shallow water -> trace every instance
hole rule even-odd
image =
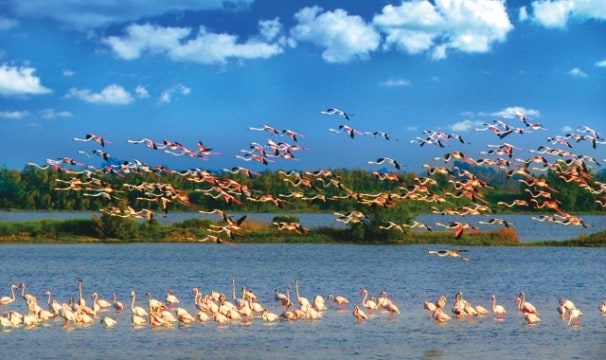
[[[0,331],[2,357],[53,359],[69,357],[86,358],[143,358],[200,359],[204,358],[323,359],[420,359],[500,358],[601,359],[606,355],[606,317],[599,315],[598,304],[606,299],[606,287],[602,277],[606,267],[606,249],[562,248],[469,247],[470,262],[427,255],[427,250],[441,247],[420,245],[399,246],[244,244],[231,247],[207,244],[163,244],[85,245],[0,245],[0,297],[9,294],[10,284],[24,282],[28,291],[44,301],[43,292],[49,289],[60,302],[78,296],[77,280],[82,279],[87,297],[93,290],[108,300],[114,290],[126,305],[131,291],[138,292],[137,305],[145,305],[144,293],[150,291],[155,298],[164,299],[167,290],[172,289],[181,299],[181,306],[194,313],[191,288],[197,286],[205,293],[214,290],[231,294],[231,280],[235,279],[239,296],[241,286],[252,288],[263,305],[278,314],[282,309],[272,300],[275,287],[284,292],[287,284],[293,286],[295,277],[299,279],[301,294],[311,300],[315,295],[340,294],[352,301],[345,312],[331,306],[320,321],[280,322],[267,325],[257,318],[248,326],[232,324],[220,327],[212,323],[170,328],[132,328],[129,313],[108,313],[119,322],[115,328],[105,328],[98,323],[87,327],[64,328],[60,321],[30,330],[21,328]],[[448,297],[447,314],[456,291],[462,291],[466,300],[490,309],[492,292],[507,310],[505,321],[496,321],[492,315],[470,320],[453,318],[447,325],[436,325],[422,308],[423,300],[435,301],[441,293]],[[351,313],[353,305],[361,303],[361,287],[375,295],[384,289],[402,312],[393,319],[383,313],[377,313],[367,321],[357,324]],[[520,291],[540,310],[542,323],[529,327],[514,307],[513,297]],[[583,312],[580,328],[568,327],[557,311],[559,297],[570,298]],[[24,312],[25,302],[19,297],[8,309]]]

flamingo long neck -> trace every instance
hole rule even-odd
[[[295,282],[296,293],[297,299],[300,299],[299,290],[298,281]]]
[[[84,298],[83,298],[82,281],[80,281],[78,282],[79,286],[79,303],[82,307],[85,303]]]
[[[366,304],[367,302],[368,293],[365,289],[363,292],[364,296],[363,294],[362,304]]]
[[[50,305],[52,304],[51,295],[51,293],[50,290],[47,294],[48,299],[47,300],[47,304]],[[14,298],[14,294],[13,292],[13,296]]]
[[[494,295],[492,298],[493,302],[492,300],[492,310],[494,311],[496,307],[496,298]]]
[[[135,304],[136,294],[134,293],[132,293],[131,309],[132,310],[134,310],[135,306]]]
[[[196,306],[200,304],[200,297],[201,297],[198,291],[196,291],[194,295],[194,303]]]

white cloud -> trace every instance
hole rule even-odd
[[[536,23],[547,28],[564,28],[570,19],[575,19],[581,21],[591,19],[606,20],[606,2],[602,0],[542,0],[532,2],[532,15],[531,19]]]
[[[180,40],[184,38],[190,34],[192,28],[170,27],[164,27],[148,24],[130,24],[126,29],[126,36],[122,37],[112,36],[102,39],[103,42],[110,46],[116,55],[121,58],[128,60],[132,60],[140,57],[143,52],[158,53],[162,53],[170,51],[180,46]]]
[[[411,54],[415,54],[430,51],[432,59],[442,59],[446,57],[448,49],[471,53],[481,53],[490,51],[492,43],[505,41],[507,33],[512,30],[513,26],[509,20],[504,2],[500,1],[470,0],[436,0],[435,5],[428,1],[410,1],[402,2],[399,6],[387,5],[383,8],[381,13],[374,17],[373,24],[386,34],[385,48],[396,48]]]
[[[188,10],[193,11],[217,9],[223,8],[228,1],[222,0],[176,0],[170,1],[160,0],[31,0],[6,0],[4,5],[13,13],[23,17],[44,18],[49,18],[69,27],[83,30],[114,23],[125,23],[147,17],[162,15],[171,12]],[[230,3],[231,6],[238,6],[245,7],[254,0],[239,0]]]
[[[581,78],[589,76],[581,69],[577,67],[575,67],[568,72],[568,74],[574,77],[579,77]]]
[[[149,96],[149,94],[147,90],[144,86],[140,85],[138,85],[135,89],[135,94],[140,98],[148,98]]]
[[[283,27],[278,18],[271,20],[263,20],[259,21],[259,31],[262,38],[266,41],[270,42],[278,38],[283,32]]]
[[[102,39],[102,42],[110,46],[116,56],[126,60],[132,60],[140,57],[143,53],[164,54],[176,61],[189,61],[207,64],[224,63],[230,58],[243,59],[268,58],[279,54],[283,51],[281,46],[275,43],[267,43],[259,39],[252,38],[240,44],[235,35],[211,33],[207,32],[204,26],[200,26],[199,30],[195,37],[185,41],[186,38],[191,37],[192,28],[172,27],[165,27],[148,24],[130,24],[126,29],[126,35],[122,37],[112,36]],[[275,34],[277,23],[260,22],[259,26],[263,36],[269,36],[272,30]]]
[[[294,16],[298,24],[291,29],[291,37],[296,41],[303,41],[312,43],[323,48],[322,58],[326,61],[332,63],[346,63],[358,58],[367,58],[370,52],[375,51],[379,46],[381,39],[380,35],[372,26],[368,24],[359,16],[349,15],[345,10],[339,9],[332,11],[321,12],[323,9],[317,6],[302,8]]]
[[[575,130],[574,129],[574,128],[570,126],[564,126],[560,129],[561,131],[561,132],[565,133],[569,133]]]
[[[531,109],[519,106],[511,106],[501,110],[497,112],[492,113],[491,116],[499,116],[503,118],[513,118],[518,116],[518,114],[522,114],[530,118],[535,117],[539,117],[541,116],[539,111],[535,109]]]
[[[75,72],[71,70],[65,69],[62,71],[62,75],[65,77],[73,77],[75,74]]]
[[[160,96],[159,101],[159,102],[164,103],[170,103],[174,94],[180,94],[184,96],[188,96],[191,92],[191,88],[187,87],[182,84],[178,84],[176,85],[171,87],[163,91]]]
[[[599,67],[606,67],[606,59],[596,62],[596,64],[595,65]]]
[[[173,49],[169,53],[169,57],[174,60],[181,61],[191,61],[206,64],[225,63],[229,58],[238,59],[260,59],[269,58],[283,52],[282,48],[279,44],[273,43],[267,43],[255,38],[251,38],[243,43],[238,43],[237,37],[233,35],[212,33],[207,32],[204,26],[200,26],[199,31],[196,37]]]
[[[79,89],[73,88],[69,90],[67,97],[74,97],[90,103],[101,103],[115,105],[127,105],[133,101],[132,95],[121,86],[116,84],[111,84],[103,89],[99,92],[95,93],[88,89]]]
[[[41,85],[39,77],[34,76],[35,69],[30,67],[18,67],[20,68],[4,65],[0,65],[0,95],[6,95],[37,94],[43,94],[50,93],[51,90]]]
[[[30,115],[30,111],[0,111],[0,119],[14,119],[18,120]]]
[[[71,117],[72,113],[68,111],[57,111],[53,109],[44,109],[40,111],[40,115],[44,118],[47,119],[51,119],[59,117]]]
[[[518,20],[522,22],[523,22],[529,19],[528,11],[526,6],[521,6],[523,7],[520,7],[518,15]]]
[[[451,130],[459,132],[464,132],[469,131],[476,127],[480,126],[484,123],[481,121],[468,120],[464,120],[459,122],[458,122],[451,125],[449,127]]]
[[[573,4],[571,1],[558,1],[553,2],[551,1],[536,1],[532,3],[533,13],[533,21],[547,27],[552,28],[563,27],[566,25],[570,11],[572,10]]]
[[[389,79],[379,82],[379,86],[386,87],[394,87],[411,86],[411,82],[409,80],[402,78],[389,78]]]
[[[0,16],[0,31],[4,31],[18,26],[19,24],[17,20],[4,17]]]

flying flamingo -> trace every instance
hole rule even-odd
[[[338,115],[346,119],[346,120],[350,120],[350,116],[353,116],[353,114],[348,114],[345,112],[336,108],[328,108],[327,110],[323,111],[321,111],[321,114],[326,115]]]
[[[80,141],[87,142],[92,140],[97,142],[102,146],[104,147],[106,143],[112,143],[103,139],[105,138],[89,133],[85,135],[85,138],[79,138],[75,137],[74,136],[73,141]]]

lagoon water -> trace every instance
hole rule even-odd
[[[278,314],[282,310],[273,300],[274,288],[284,292],[287,284],[293,286],[295,278],[299,279],[301,295],[311,299],[316,295],[340,294],[352,301],[344,312],[330,306],[319,321],[283,321],[268,325],[256,317],[249,326],[232,324],[220,327],[213,322],[173,328],[133,328],[130,323],[130,311],[120,314],[109,312],[119,322],[115,328],[105,328],[98,323],[87,327],[64,328],[60,321],[32,329],[18,328],[0,331],[1,358],[48,359],[70,358],[97,359],[167,358],[172,359],[460,359],[602,359],[606,357],[606,316],[600,315],[598,305],[606,299],[606,249],[535,247],[472,247],[467,254],[473,260],[469,262],[427,255],[427,250],[441,247],[427,245],[379,246],[323,244],[244,244],[233,246],[206,244],[134,244],[24,245],[0,245],[0,296],[8,295],[10,284],[24,282],[28,293],[35,294],[44,305],[43,291],[50,290],[60,302],[78,296],[77,280],[82,279],[86,296],[95,291],[108,300],[113,292],[126,304],[130,302],[129,293],[134,290],[138,293],[137,305],[145,305],[144,292],[151,292],[154,297],[164,299],[167,290],[172,289],[181,299],[181,306],[194,313],[191,287],[199,287],[204,294],[214,289],[231,295],[231,280],[235,279],[239,296],[241,285],[253,289],[262,304]],[[493,315],[470,320],[453,318],[448,324],[438,325],[428,317],[422,305],[424,300],[435,301],[441,293],[448,297],[446,312],[450,314],[454,293],[461,290],[470,302],[490,308],[492,292],[508,312],[504,321],[496,321]],[[351,314],[353,305],[361,303],[360,291],[364,287],[374,296],[384,289],[402,312],[393,319],[383,313],[378,313],[358,325]],[[529,327],[515,308],[513,299],[520,290],[540,310],[542,323]],[[559,297],[570,298],[583,312],[580,327],[567,326],[557,313]],[[8,309],[25,312],[24,301],[19,297]]]

